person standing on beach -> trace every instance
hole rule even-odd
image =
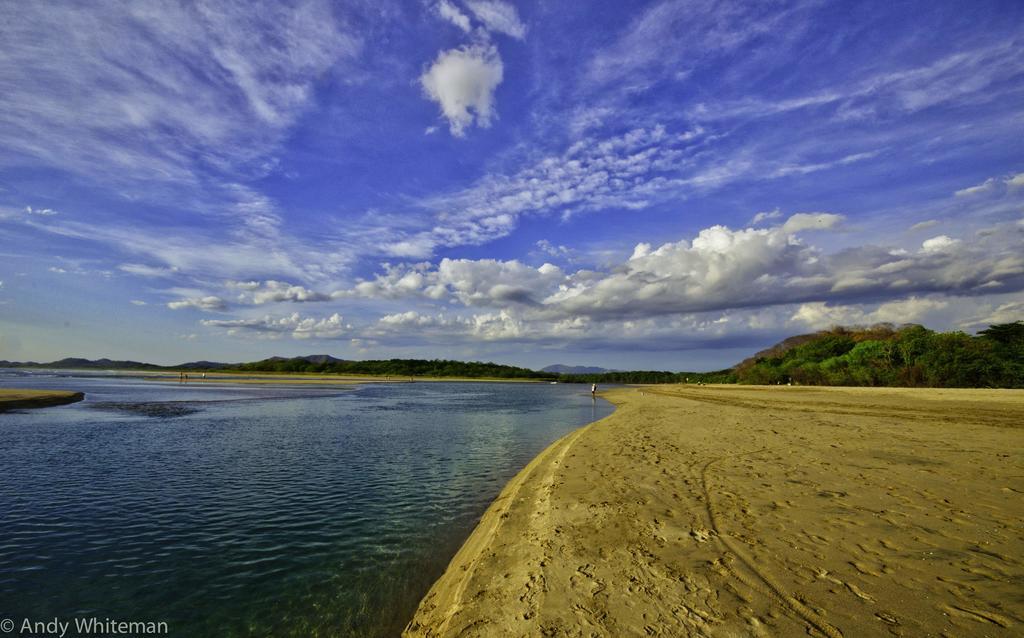
[[[592,386],[591,393],[592,391],[592,397],[596,397],[597,385],[595,382]]]

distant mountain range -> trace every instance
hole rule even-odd
[[[615,370],[600,367],[586,366],[572,366],[561,364],[556,364],[545,367],[540,371],[543,372],[558,374],[602,374],[608,372],[614,372]]]
[[[16,362],[0,360],[0,368],[35,368],[58,369],[96,369],[105,370],[109,369],[126,370],[151,370],[162,369],[162,366],[141,362],[125,360],[112,360],[105,358],[94,360],[72,357],[46,363],[40,363],[31,361],[25,362]]]
[[[42,363],[33,361],[23,362],[0,360],[0,368],[78,369],[105,370],[213,370],[236,369],[254,364],[228,363],[203,360],[187,362],[176,365],[163,366],[150,363],[127,360],[114,360],[103,358],[95,360],[73,357]],[[351,362],[325,354],[315,354],[306,356],[290,357],[273,356],[258,362],[267,364],[282,363],[307,363],[317,365],[345,364]],[[617,370],[593,366],[573,366],[560,364],[544,367],[540,372],[555,374],[601,374]]]
[[[345,363],[347,360],[336,358],[332,356],[324,354],[320,354],[318,355],[310,355],[288,358],[275,356],[265,360],[266,361],[291,361],[300,360],[315,364],[322,364]]]
[[[128,360],[113,360],[105,358],[94,360],[72,357],[44,363],[30,361],[26,362],[20,362],[0,360],[0,368],[74,369],[105,370],[210,370],[233,369],[243,364],[237,363],[226,363],[202,360],[167,366]],[[303,361],[317,365],[325,364],[343,363],[347,361],[324,354],[317,354],[290,358],[280,357],[271,357],[265,361]]]

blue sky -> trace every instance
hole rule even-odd
[[[1024,317],[1024,8],[1018,0],[958,2],[696,1],[634,2],[375,2],[5,3],[0,15],[0,360],[106,356],[169,363],[198,359],[233,361],[321,352],[349,358],[408,357],[479,359],[538,367],[558,362],[619,368],[710,369],[729,365],[783,337],[839,324],[910,322],[968,331]]]

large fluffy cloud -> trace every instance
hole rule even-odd
[[[217,328],[226,328],[229,335],[250,334],[266,338],[277,338],[286,334],[296,339],[325,338],[337,338],[353,327],[344,323],[342,316],[337,313],[325,318],[303,317],[297,312],[290,315],[276,317],[268,315],[261,318],[224,320],[201,320],[202,325]]]
[[[237,298],[240,302],[257,305],[281,302],[291,302],[295,303],[325,301],[331,298],[328,295],[314,291],[302,286],[275,280],[268,280],[263,282],[253,281],[238,282],[234,281],[227,282],[227,287],[238,291]]]
[[[356,286],[351,294],[392,299],[408,297],[454,302],[465,307],[483,307],[533,313],[551,320],[582,317],[598,320],[631,320],[656,316],[819,302],[834,303],[893,300],[931,293],[974,295],[1011,292],[1024,289],[1024,258],[1019,249],[1024,237],[1024,226],[1009,224],[999,232],[983,233],[973,238],[957,239],[941,235],[924,240],[917,250],[867,245],[828,252],[814,246],[804,235],[836,227],[843,217],[832,213],[794,214],[776,227],[733,229],[718,225],[701,230],[693,239],[668,242],[656,247],[641,242],[629,259],[606,271],[580,270],[568,273],[549,263],[536,268],[517,261],[445,259],[436,265],[389,266],[386,272]]]
[[[913,296],[903,300],[887,302],[867,311],[862,305],[829,305],[823,302],[802,303],[791,316],[790,321],[812,329],[821,329],[836,325],[867,325],[879,323],[890,323],[897,324],[922,322],[932,312],[946,308],[950,303],[946,300],[934,298],[921,298]]]
[[[517,260],[503,261],[490,259],[474,260],[445,258],[434,268],[427,262],[405,267],[387,264],[384,272],[369,281],[359,282],[351,292],[362,297],[394,299],[417,296],[435,300],[451,297],[464,306],[539,306],[550,291],[565,279],[565,275],[559,267],[546,263],[536,269]]]
[[[937,327],[980,326],[982,322],[1020,318],[1019,292],[1024,289],[1024,225],[1012,221],[960,238],[937,234],[910,249],[866,244],[828,250],[814,244],[842,224],[843,217],[834,213],[797,213],[766,228],[733,229],[719,225],[703,229],[693,237],[660,244],[637,243],[629,257],[604,269],[568,271],[549,262],[536,267],[518,260],[444,259],[437,263],[387,264],[379,275],[331,295],[337,301],[370,303],[389,308],[374,321],[359,321],[357,328],[342,323],[340,315],[318,320],[297,315],[202,321],[208,327],[227,328],[232,334],[271,337],[289,334],[296,338],[352,338],[364,343],[416,348],[428,344],[456,345],[527,343],[544,348],[573,347],[587,349],[698,349],[712,346],[753,347],[791,333],[842,324],[926,322]],[[310,291],[275,282],[233,283],[253,304],[259,291],[275,300],[297,300]],[[827,244],[850,236],[846,232],[832,236]]]
[[[452,134],[461,137],[467,128],[475,124],[482,127],[489,127],[496,114],[494,107],[494,92],[503,79],[503,65],[497,50],[492,44],[480,43],[441,52],[427,71],[421,76],[420,81],[426,95],[440,106],[442,114],[448,122]]]
[[[203,296],[191,297],[170,302],[167,304],[168,308],[176,310],[181,309],[193,308],[208,312],[226,310],[227,306],[226,302],[219,297],[212,295],[207,295]]]

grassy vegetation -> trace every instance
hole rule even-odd
[[[918,325],[895,328],[886,324],[861,330],[838,328],[789,340],[742,363],[734,370],[738,383],[757,384],[796,383],[807,385],[933,387],[1024,387],[1024,322],[1019,322],[995,325],[973,336],[960,332],[938,333]]]
[[[686,383],[734,383],[738,380],[732,368],[713,372],[681,372],[659,371],[621,371],[592,374],[575,375],[571,374],[560,375],[559,380],[568,383],[627,384],[663,384]]]

